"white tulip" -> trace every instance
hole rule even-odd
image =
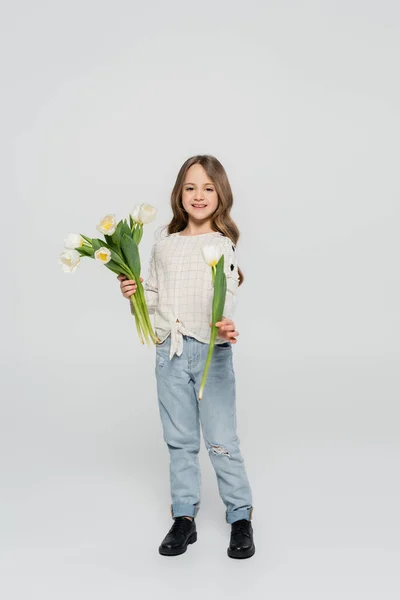
[[[156,217],[156,210],[152,205],[148,204],[142,204],[140,208],[139,218],[139,222],[143,224],[147,224],[153,221]]]
[[[64,272],[73,273],[76,269],[80,262],[80,254],[74,249],[67,249],[66,251],[60,254],[59,261],[62,266]]]
[[[143,203],[139,205],[135,205],[131,213],[132,218],[135,223],[138,223],[143,225],[152,222],[156,217],[156,209],[152,205]]]
[[[131,212],[131,216],[133,220],[134,224],[138,222],[141,205],[135,205],[132,210]]]
[[[103,264],[107,264],[111,259],[111,253],[109,249],[105,247],[100,247],[94,254],[95,259],[103,263]]]
[[[80,234],[73,233],[69,233],[67,237],[64,241],[64,244],[65,248],[70,249],[74,249],[79,247],[83,247],[84,241]]]
[[[96,228],[100,233],[108,235],[112,235],[115,231],[117,226],[116,220],[114,214],[109,214],[104,217],[97,226]]]
[[[206,263],[211,267],[217,266],[216,265],[223,254],[223,250],[221,246],[213,245],[206,245],[202,247],[202,251],[203,257]]]

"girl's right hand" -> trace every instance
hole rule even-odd
[[[125,298],[129,299],[137,290],[137,285],[135,281],[133,280],[128,280],[126,276],[121,274],[117,277],[120,282],[120,288],[122,293]],[[143,278],[141,276],[139,281],[143,282]]]

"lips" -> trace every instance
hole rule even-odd
[[[193,207],[198,209],[200,208],[204,208],[207,206],[205,205],[192,205]]]

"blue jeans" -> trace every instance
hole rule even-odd
[[[241,519],[252,520],[252,495],[240,449],[240,440],[237,434],[235,376],[233,366],[231,342],[216,344],[214,350],[202,399],[197,400],[209,345],[201,342],[190,336],[183,335],[183,354],[169,359],[171,336],[156,346],[156,359],[155,370],[159,408],[163,430],[163,437],[168,447],[170,458],[171,514],[173,518],[180,516],[196,516],[200,506],[200,491],[201,477],[198,456],[200,448],[200,422],[204,439],[211,461],[216,473],[219,494],[226,507],[226,522],[230,524]]]

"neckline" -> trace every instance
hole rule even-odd
[[[176,235],[177,236],[181,237],[192,238],[201,237],[201,236],[217,234],[222,235],[221,232],[217,231],[211,231],[213,232],[202,233],[204,234],[186,235],[181,235],[181,232],[177,232]]]

